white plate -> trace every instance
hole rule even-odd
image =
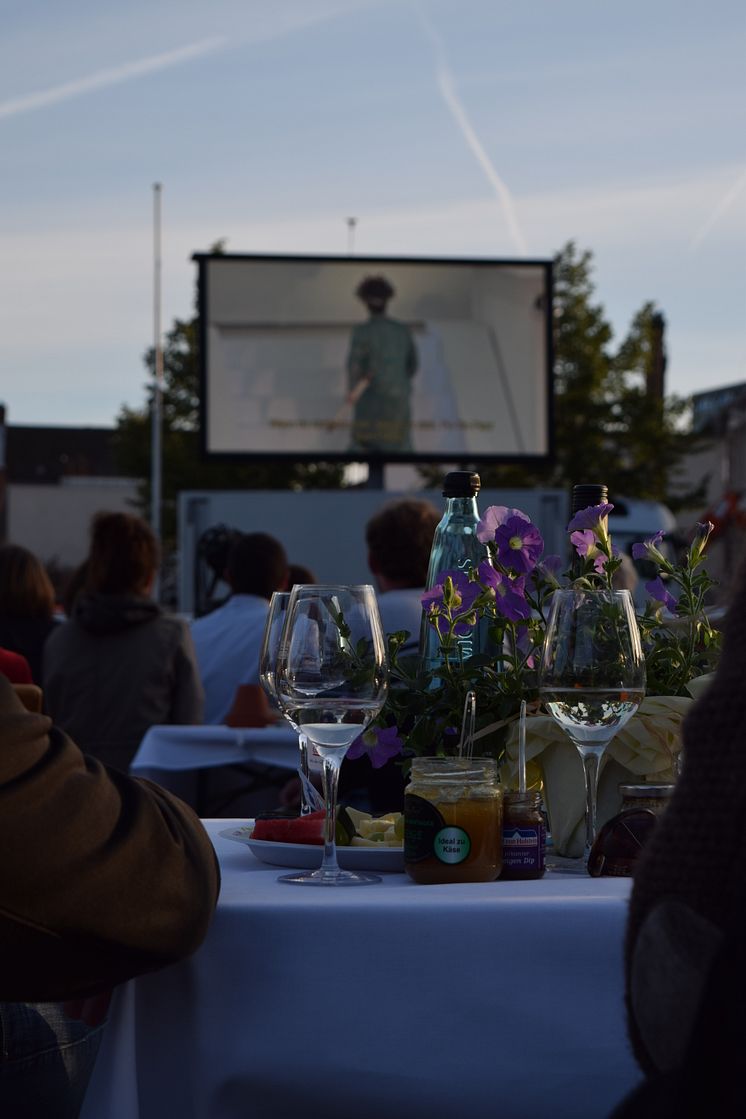
[[[227,829],[217,833],[222,837],[248,846],[257,859],[267,864],[294,869],[315,869],[320,866],[323,854],[322,846],[255,840],[251,838],[252,824],[241,827]],[[342,869],[403,872],[403,847],[382,847],[337,847],[338,863]]]

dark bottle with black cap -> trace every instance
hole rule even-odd
[[[571,520],[580,511],[586,508],[608,503],[608,487],[604,484],[579,484],[573,486],[571,505]],[[584,565],[581,557],[573,550],[571,557],[571,567],[573,576],[577,577],[582,573]]]
[[[607,503],[608,499],[608,487],[604,484],[581,484],[572,486],[571,519],[581,510],[589,507]]]
[[[481,485],[479,474],[467,471],[455,471],[447,474],[444,480],[442,495],[447,499],[444,515],[435,530],[427,574],[426,589],[430,589],[436,584],[440,572],[476,568],[483,561],[491,562],[487,546],[478,540],[476,533],[479,516],[477,498]],[[420,640],[420,656],[424,668],[431,671],[442,662],[437,633],[423,616]],[[479,652],[488,652],[487,623],[481,620],[470,632],[459,639],[461,654],[465,659]]]

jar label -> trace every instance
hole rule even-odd
[[[404,853],[405,862],[416,863],[434,856],[434,843],[436,835],[445,828],[445,821],[435,806],[423,798],[413,794],[406,794],[404,801],[404,820],[405,824]]]
[[[543,869],[545,860],[545,830],[542,825],[523,828],[511,825],[503,830],[503,864],[504,868],[527,870]]]
[[[435,857],[439,862],[450,865],[461,863],[466,860],[471,852],[472,845],[469,833],[461,827],[454,825],[447,825],[438,809],[430,802],[414,794],[407,794],[405,798],[404,811],[405,825],[404,856],[405,862],[414,863]]]
[[[441,862],[448,864],[456,864],[465,860],[469,855],[471,848],[471,841],[467,832],[462,828],[455,826],[448,826],[443,828],[435,835],[433,845],[434,853]]]

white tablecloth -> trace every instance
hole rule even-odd
[[[287,723],[259,728],[236,728],[219,725],[186,726],[182,725],[154,725],[147,731],[130,766],[130,772],[135,775],[144,775],[155,770],[182,771],[253,762],[260,764],[296,769],[299,763],[298,736]]]
[[[299,763],[298,736],[285,721],[278,725],[259,728],[234,728],[221,725],[154,725],[147,731],[130,766],[130,774],[148,778],[178,795],[203,814],[212,803],[207,791],[209,771],[224,767],[269,766],[295,771]]]
[[[382,884],[346,889],[324,889],[278,884],[278,870],[256,862],[249,849],[217,836],[232,820],[205,821],[220,857],[223,879],[220,901],[207,941],[191,959],[123,986],[116,994],[82,1119],[285,1119],[432,1119],[436,1115],[467,1119],[483,1115],[509,1119],[602,1119],[640,1078],[625,1038],[621,952],[630,880],[548,873],[543,880],[432,887],[415,885],[403,874],[385,875]]]

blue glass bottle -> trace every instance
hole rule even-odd
[[[478,540],[476,533],[479,516],[477,497],[481,484],[479,475],[468,471],[456,471],[446,474],[442,492],[447,501],[444,515],[435,530],[427,574],[426,590],[437,584],[439,572],[475,568],[483,561],[491,562],[487,546]],[[437,633],[423,615],[420,639],[420,657],[423,669],[431,672],[443,662]],[[482,620],[466,635],[459,639],[460,653],[464,660],[478,653],[490,651],[486,620]]]

